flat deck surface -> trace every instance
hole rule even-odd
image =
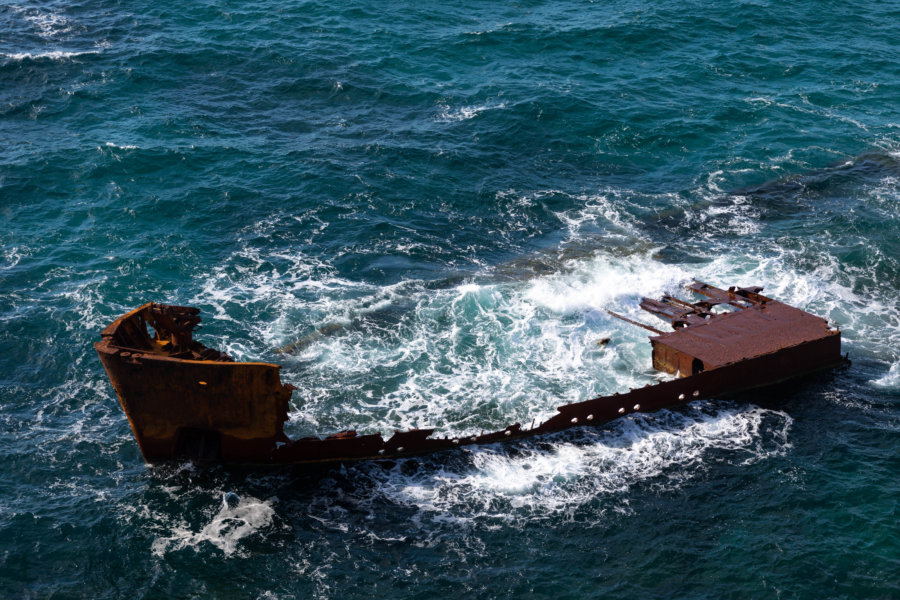
[[[661,343],[703,361],[707,369],[775,352],[781,349],[827,337],[836,333],[830,329],[826,320],[777,301],[770,300],[764,305],[756,305],[737,311],[719,314],[702,323],[650,338],[655,342]]]

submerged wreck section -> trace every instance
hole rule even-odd
[[[830,328],[826,320],[759,294],[762,288],[731,288],[724,290],[696,281],[687,288],[705,299],[691,303],[667,295],[660,300],[642,299],[641,308],[671,322],[671,333],[610,313],[656,334],[651,336],[653,367],[677,378],[633,390],[558,407],[558,413],[542,423],[523,428],[518,422],[498,431],[463,437],[432,437],[433,429],[398,431],[386,441],[380,434],[359,435],[351,429],[324,437],[289,439],[283,431],[294,386],[280,383],[279,365],[259,362],[235,362],[226,354],[206,347],[192,338],[200,319],[196,308],[148,303],[114,320],[95,345],[147,463],[182,458],[233,464],[295,464],[354,461],[418,455],[465,446],[517,439],[584,425],[597,425],[633,412],[646,412],[681,404],[703,397],[723,396],[778,383],[849,363],[841,353],[840,330]]]

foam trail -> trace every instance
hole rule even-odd
[[[385,501],[417,510],[414,524],[429,535],[433,528],[466,524],[488,526],[497,521],[511,522],[571,518],[582,508],[599,504],[599,513],[629,511],[625,497],[634,486],[651,484],[658,489],[674,489],[693,476],[704,471],[711,460],[718,464],[724,461],[746,465],[784,454],[789,447],[790,416],[782,412],[749,406],[735,407],[722,404],[696,403],[679,412],[667,411],[620,420],[603,429],[576,430],[541,442],[521,444],[514,447],[499,445],[466,451],[468,465],[453,464],[412,469],[406,460],[390,471],[360,468],[354,474],[373,479],[379,496],[356,498],[364,510],[380,510]]]
[[[83,56],[100,54],[98,51],[45,51],[47,52],[21,53],[6,53],[0,54],[3,58],[14,61],[33,60],[47,59],[50,60],[65,60]]]
[[[167,553],[188,548],[199,550],[205,541],[217,548],[227,556],[240,552],[240,541],[271,525],[275,512],[271,502],[261,501],[251,497],[236,500],[223,501],[219,511],[196,533],[184,523],[175,526],[171,535],[158,537],[152,544],[152,552],[158,556],[163,556]]]

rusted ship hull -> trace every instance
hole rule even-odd
[[[286,420],[292,387],[280,383],[279,366],[274,364],[232,362],[228,356],[208,349],[188,338],[177,341],[170,330],[186,319],[183,330],[194,329],[197,309],[147,304],[119,318],[104,330],[102,341],[95,346],[147,462],[171,459],[182,455],[207,456],[227,462],[237,461],[267,462],[277,442],[287,441],[281,424]],[[157,329],[155,339],[149,336],[148,325]]]
[[[293,387],[280,382],[279,365],[268,363],[240,363],[193,340],[191,333],[199,321],[197,309],[148,303],[118,318],[102,332],[102,340],[95,345],[147,463],[186,458],[233,464],[295,464],[356,461],[411,456],[467,446],[519,439],[579,426],[598,425],[634,412],[649,412],[703,398],[727,395],[767,386],[847,364],[841,353],[840,333],[819,318],[760,295],[759,288],[722,290],[696,282],[690,289],[708,299],[693,304],[667,297],[660,301],[644,300],[642,308],[670,320],[676,330],[667,334],[642,324],[659,335],[652,337],[654,368],[683,376],[626,392],[560,406],[556,415],[539,424],[523,427],[518,422],[498,431],[462,437],[433,437],[433,428],[397,432],[386,441],[380,434],[358,435],[353,430],[326,436],[290,440],[283,431]],[[711,311],[716,305],[729,308],[723,315]]]

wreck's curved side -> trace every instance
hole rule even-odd
[[[283,430],[293,386],[280,383],[279,365],[259,362],[235,362],[225,354],[208,348],[191,338],[200,320],[197,308],[148,303],[118,318],[104,330],[95,347],[115,389],[146,461],[155,462],[183,457],[228,463],[285,464],[349,461],[418,455],[468,445],[511,440],[579,426],[600,424],[633,412],[646,412],[686,403],[700,397],[719,396],[763,387],[848,363],[841,353],[840,330],[830,328],[823,319],[759,294],[760,288],[730,288],[726,291],[696,281],[688,288],[707,299],[692,303],[666,296],[660,301],[644,299],[640,307],[670,321],[675,329],[669,334],[635,322],[659,335],[651,336],[654,368],[681,377],[634,390],[561,406],[552,418],[524,429],[518,422],[498,431],[463,437],[431,437],[433,429],[399,431],[386,441],[380,434],[358,435],[352,429],[321,438],[288,439]]]
[[[280,383],[279,366],[274,364],[233,362],[227,355],[206,347],[192,339],[191,333],[199,321],[199,309],[148,303],[117,319],[102,332],[102,339],[95,347],[128,418],[145,459],[150,462],[171,459],[181,455],[203,457],[225,461],[268,462],[276,443],[287,441],[283,428],[293,387]],[[148,325],[156,331],[152,337],[147,329]]]

